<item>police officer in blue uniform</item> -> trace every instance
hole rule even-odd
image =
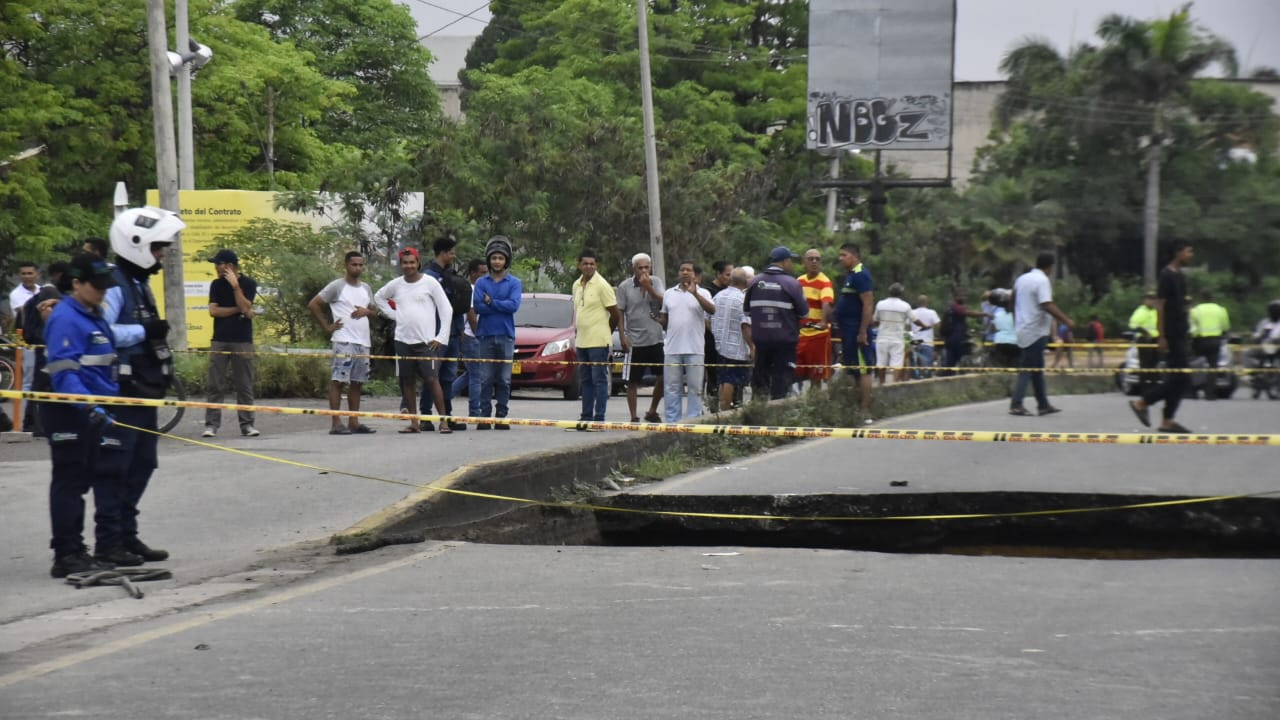
[[[162,256],[185,225],[175,213],[152,206],[125,210],[113,221],[108,237],[117,262],[113,275],[116,286],[107,290],[101,312],[111,328],[119,358],[119,393],[126,397],[163,399],[173,377],[172,355],[167,343],[169,324],[160,317],[148,279],[162,269]],[[118,406],[112,411],[121,423],[143,430],[126,430],[128,458],[119,482],[99,484],[94,493],[98,519],[95,558],[120,567],[167,559],[169,552],[147,546],[138,536],[138,505],[158,464],[156,433],[157,419],[156,407]]]
[[[108,410],[98,405],[50,403],[41,409],[50,445],[52,468],[50,504],[54,561],[50,574],[57,579],[75,573],[112,569],[112,565],[89,556],[83,541],[85,507],[84,496],[89,488],[115,482],[123,467],[127,441]],[[117,361],[111,328],[101,315],[101,304],[107,289],[114,285],[111,265],[96,257],[83,252],[72,259],[68,272],[72,291],[53,309],[44,328],[49,360],[44,370],[50,375],[53,392],[107,396],[118,395]]]

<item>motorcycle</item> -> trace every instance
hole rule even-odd
[[[1245,355],[1244,363],[1245,369],[1266,371],[1249,373],[1249,380],[1253,399],[1258,399],[1264,393],[1272,400],[1280,399],[1280,372],[1276,372],[1280,365],[1280,344],[1272,342],[1264,342],[1261,347],[1253,349]]]
[[[1202,357],[1197,355],[1190,361],[1191,377],[1187,387],[1186,397],[1193,398],[1202,395],[1206,398],[1228,399],[1236,392],[1239,382],[1236,372],[1209,372],[1208,362]],[[1131,342],[1124,359],[1115,375],[1115,383],[1118,390],[1127,395],[1138,395],[1142,393],[1144,382],[1151,382],[1157,374],[1138,372],[1140,365],[1138,344],[1152,342],[1145,332],[1126,331],[1121,335]],[[1220,344],[1217,368],[1229,368],[1234,365],[1232,347],[1240,342],[1238,338],[1232,338]],[[1165,365],[1162,360],[1156,367],[1161,370]]]

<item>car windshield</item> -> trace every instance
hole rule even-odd
[[[514,317],[514,325],[521,327],[567,328],[572,325],[573,317],[572,301],[566,298],[538,298],[526,296],[522,298],[521,305]]]

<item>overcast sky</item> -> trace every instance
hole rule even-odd
[[[1001,78],[997,68],[1002,55],[1029,35],[1047,38],[1063,53],[1073,43],[1096,41],[1093,32],[1101,18],[1112,12],[1146,20],[1169,15],[1186,1],[1182,0],[958,0],[957,13],[955,79],[960,80],[989,80]],[[1280,0],[1195,0],[1191,11],[1194,19],[1235,46],[1242,74],[1260,66],[1280,69],[1280,44],[1275,37],[1280,30]],[[408,6],[419,24],[420,34],[477,35],[490,17],[485,0],[398,0]],[[461,16],[475,11],[471,17],[462,20]]]

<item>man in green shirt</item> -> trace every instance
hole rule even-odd
[[[1157,366],[1159,355],[1156,345],[1159,334],[1157,303],[1158,295],[1153,289],[1144,292],[1143,303],[1136,308],[1131,315],[1128,323],[1130,331],[1137,333],[1139,368],[1146,370],[1153,369]],[[1140,385],[1145,385],[1155,379],[1152,373],[1142,373],[1139,378]]]
[[[1229,315],[1226,309],[1213,301],[1213,293],[1207,289],[1200,292],[1200,302],[1189,311],[1193,353],[1206,359],[1209,368],[1217,367],[1221,348],[1221,344],[1230,327]]]

